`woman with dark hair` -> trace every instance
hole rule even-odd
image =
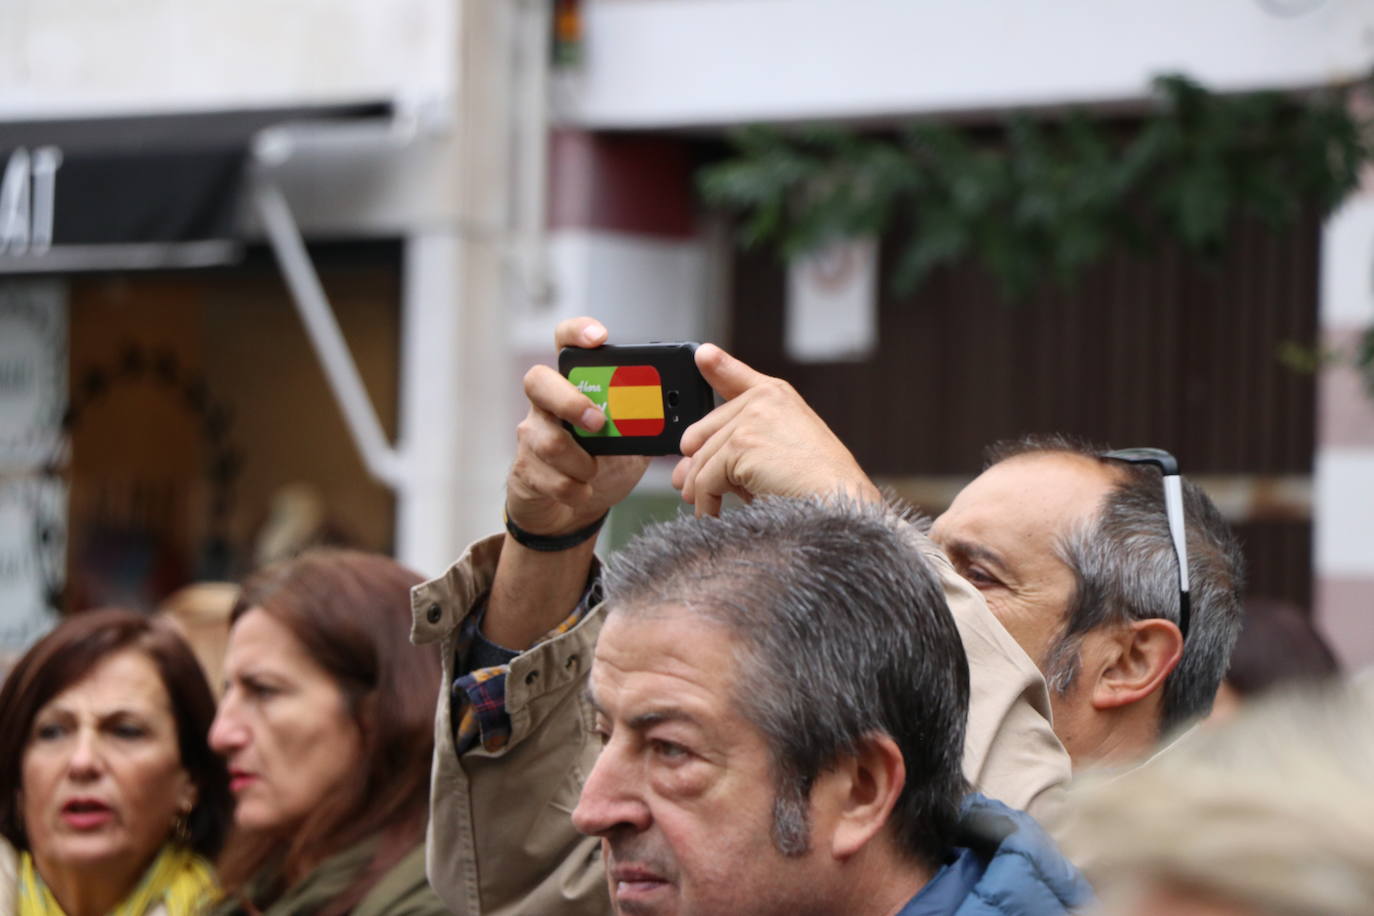
[[[225,666],[227,685],[209,742],[226,759],[236,800],[234,840],[220,867],[227,900],[217,912],[374,916],[447,912],[425,882],[423,850],[439,661],[433,648],[411,645],[409,588],[421,579],[384,556],[322,549],[261,570],[245,582],[234,608]]]
[[[219,853],[231,816],[227,773],[204,739],[215,712],[212,693],[191,650],[167,624],[133,612],[110,610],[82,613],[67,619],[27,652],[0,687],[0,830],[0,913],[24,916],[191,916],[217,896],[210,860]]]

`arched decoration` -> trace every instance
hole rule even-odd
[[[92,367],[74,380],[68,404],[61,418],[62,442],[42,471],[49,478],[64,479],[69,468],[71,438],[85,416],[122,385],[151,381],[193,417],[200,436],[206,447],[206,460],[203,473],[211,488],[206,532],[198,563],[202,577],[221,578],[228,575],[230,566],[229,527],[235,484],[243,467],[243,453],[232,444],[233,410],[214,396],[202,373],[185,369],[169,349],[148,349],[132,343],[125,345],[114,365]],[[34,546],[46,556],[62,553],[43,549],[61,534],[59,520],[37,517]],[[45,569],[49,606],[61,609],[67,588],[60,568]]]

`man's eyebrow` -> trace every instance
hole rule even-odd
[[[692,725],[698,725],[698,720],[687,712],[676,707],[642,713],[631,718],[628,723],[629,727],[637,731],[642,731],[665,722],[682,722]]]
[[[967,559],[991,564],[1004,572],[1007,568],[1000,555],[986,547],[966,540],[956,539],[945,543],[944,548],[947,554],[958,554]]]
[[[628,727],[637,731],[642,731],[665,722],[676,721],[698,726],[698,720],[687,712],[675,707],[646,712],[635,716],[627,722]],[[584,699],[598,715],[606,715],[605,711],[597,701],[590,684],[582,690]]]

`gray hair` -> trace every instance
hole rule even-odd
[[[1102,459],[1103,450],[1062,436],[1038,436],[995,446],[990,454],[992,464],[1023,454],[1063,452],[1089,457],[1109,464],[1121,474],[1096,517],[1064,535],[1058,547],[1060,556],[1077,580],[1062,632],[1047,654],[1043,669],[1051,689],[1062,695],[1073,685],[1078,673],[1081,635],[1103,626],[1157,617],[1179,622],[1180,607],[1177,562],[1169,532],[1160,475],[1155,468]],[[1180,663],[1164,682],[1160,730],[1163,734],[1209,711],[1228,664],[1242,621],[1243,560],[1238,540],[1213,503],[1196,484],[1182,480],[1191,601],[1191,620]]]
[[[775,787],[773,841],[783,855],[800,855],[808,848],[810,791],[817,777],[876,733],[889,735],[902,751],[907,778],[890,820],[899,847],[921,862],[939,864],[953,841],[961,798],[966,790],[960,767],[969,700],[968,663],[940,585],[896,510],[842,500],[765,498],[715,519],[682,518],[648,528],[609,562],[605,577],[606,599],[612,614],[646,614],[664,606],[680,606],[726,627],[735,637],[739,672],[733,695],[745,717],[761,732],[771,751]]]

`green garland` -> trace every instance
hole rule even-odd
[[[739,240],[747,247],[772,245],[789,259],[842,238],[883,234],[898,224],[911,229],[892,275],[896,293],[909,294],[939,266],[972,261],[996,278],[1008,300],[1026,297],[1049,279],[1064,284],[1120,245],[1146,251],[1172,239],[1198,255],[1215,255],[1225,244],[1233,219],[1252,214],[1277,227],[1292,221],[1304,207],[1315,205],[1327,213],[1358,185],[1360,166],[1374,159],[1374,133],[1351,114],[1350,93],[1360,86],[1342,86],[1298,97],[1271,92],[1218,96],[1181,75],[1155,79],[1156,106],[1133,129],[1077,111],[1054,123],[1018,115],[993,132],[922,121],[893,134],[873,134],[830,125],[793,129],[756,126],[732,134],[735,155],[701,170],[698,187],[709,205],[743,214]],[[1374,396],[1374,328],[1357,355]]]

